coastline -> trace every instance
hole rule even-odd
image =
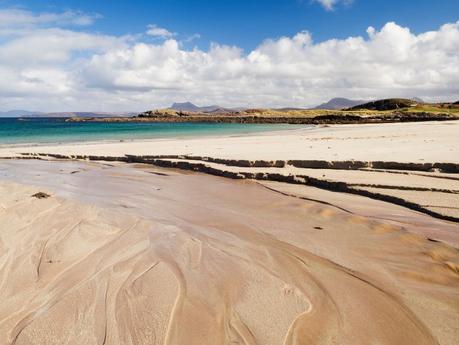
[[[78,143],[50,144],[34,147],[22,146],[18,148],[0,147],[0,157],[17,156],[24,152],[31,154],[38,153],[49,153],[67,155],[123,156],[127,154],[136,155],[191,155],[230,159],[263,160],[312,160],[316,159],[331,161],[335,160],[396,161],[411,163],[432,162],[442,162],[459,163],[459,150],[457,142],[457,131],[459,127],[459,121],[450,121],[446,122],[435,122],[341,125],[317,126],[312,128],[294,129],[287,131],[274,131],[244,135],[232,136],[218,135],[214,137],[174,139],[162,138],[120,142],[85,142],[83,146]]]
[[[96,143],[107,142],[150,140],[169,138],[175,139],[201,137],[229,136],[250,134],[293,129],[301,127],[311,127],[311,125],[265,124],[225,124],[211,123],[139,123],[135,122],[109,123],[94,122],[74,123],[67,122],[62,119],[48,118],[31,121],[25,125],[17,119],[13,118],[4,119],[0,117],[0,146],[54,145],[92,142]]]
[[[144,163],[165,167],[196,171],[236,179],[248,179],[276,181],[314,186],[325,190],[355,194],[400,205],[442,219],[459,222],[459,180],[456,176],[459,171],[459,144],[457,140],[459,121],[442,122],[342,125],[319,126],[294,130],[234,136],[200,137],[181,139],[160,139],[135,142],[111,142],[8,148],[0,148],[0,157],[6,158],[65,159],[75,159],[97,161]],[[333,170],[342,172],[334,175]]]
[[[254,110],[254,114],[236,115],[238,114],[209,114],[178,112],[175,114],[171,114],[169,109],[165,112],[141,114],[135,117],[97,117],[89,118],[75,117],[69,118],[65,121],[72,122],[90,122],[123,123],[135,122],[142,123],[215,123],[268,124],[326,125],[341,124],[351,124],[392,123],[437,121],[451,121],[458,120],[458,116],[454,113],[437,111],[437,112],[413,111],[400,109],[393,111],[359,111],[339,110],[335,111],[329,110],[310,110],[300,111],[294,116],[290,115],[288,111],[274,111],[274,114],[269,110]]]
[[[286,124],[285,126],[293,126],[290,128],[276,128],[271,130],[255,131],[249,131],[241,133],[227,134],[202,133],[182,134],[163,136],[148,138],[138,138],[116,139],[104,139],[92,140],[83,139],[75,141],[60,141],[38,142],[32,142],[4,143],[0,143],[0,150],[5,149],[40,147],[53,147],[65,145],[73,146],[78,145],[90,145],[124,143],[148,143],[167,140],[181,140],[205,138],[212,139],[224,137],[233,138],[238,137],[259,136],[282,133],[283,132],[301,130],[314,128],[315,125],[290,125]]]

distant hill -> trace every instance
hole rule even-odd
[[[338,110],[346,108],[349,108],[360,105],[366,102],[367,101],[357,100],[352,100],[345,98],[333,98],[333,99],[314,108],[315,109],[323,109]]]
[[[17,117],[35,115],[35,114],[39,115],[41,114],[40,112],[24,110],[11,110],[7,111],[0,111],[0,117]]]
[[[128,117],[137,115],[137,112],[51,112],[49,113],[39,113],[41,114],[33,113],[35,114],[20,116],[25,117],[31,118],[30,117],[54,118],[83,117],[81,118],[104,117]]]
[[[175,103],[169,108],[171,109],[179,111],[202,112],[211,112],[222,108],[221,106],[215,105],[200,107],[190,102],[185,102],[183,103]]]
[[[137,112],[52,112],[50,113],[43,113],[38,116],[41,117],[81,117],[85,118],[90,117],[126,117],[133,116],[137,115]],[[31,115],[32,117],[36,117],[36,115]]]
[[[238,109],[226,108],[218,108],[210,111],[204,111],[204,113],[211,114],[225,114],[238,113],[242,110]]]
[[[49,113],[33,111],[19,110],[12,110],[8,111],[0,111],[0,117],[47,117],[51,118],[66,117],[122,117],[133,116],[137,115],[137,112],[49,112]]]
[[[370,102],[355,106],[348,109],[349,110],[378,110],[376,111],[392,110],[411,107],[416,105],[420,103],[410,99],[394,98],[389,99],[384,99]]]
[[[179,111],[199,111],[200,109],[201,108],[197,106],[190,102],[185,102],[183,103],[173,103],[173,105],[169,108],[171,109]]]
[[[458,101],[453,104],[458,105],[459,105],[459,101]]]
[[[211,113],[229,113],[237,111],[241,109],[234,109],[226,108],[216,105],[206,106],[200,107],[190,102],[186,102],[182,103],[173,103],[173,104],[169,109],[186,112],[190,112]]]
[[[300,111],[305,110],[305,108],[289,107],[286,107],[282,108],[277,108],[274,110],[283,111]]]

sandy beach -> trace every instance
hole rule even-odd
[[[239,136],[10,147],[0,146],[0,337],[4,344],[243,344],[247,345],[296,344],[457,344],[459,337],[459,226],[455,219],[459,217],[459,121],[443,122],[328,126]]]
[[[0,345],[459,345],[459,0],[378,1],[348,0],[116,1],[0,0]]]
[[[126,154],[137,155],[171,155],[206,156],[230,159],[266,160],[311,159],[336,160],[350,160],[420,162],[448,162],[459,163],[459,152],[457,134],[459,130],[459,121],[441,122],[341,125],[319,126],[313,127],[307,126],[303,129],[297,129],[260,134],[224,136],[220,137],[142,140],[128,142],[86,143],[41,145],[33,147],[0,147],[0,157],[11,157],[24,152],[33,153],[53,153],[71,155],[121,156]]]

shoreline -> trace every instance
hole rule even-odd
[[[65,145],[106,144],[124,142],[149,142],[155,140],[174,140],[204,138],[216,138],[224,136],[231,137],[258,135],[266,134],[310,128],[312,128],[316,125],[300,125],[278,124],[271,124],[274,126],[282,125],[286,128],[279,128],[263,130],[255,130],[238,133],[220,133],[216,134],[212,133],[199,133],[164,135],[152,135],[149,139],[148,137],[142,138],[97,139],[97,140],[86,139],[71,141],[58,141],[34,142],[0,143],[0,149],[5,148],[35,147],[42,146]],[[287,128],[287,126],[291,126],[294,128]],[[246,124],[250,126],[252,124]],[[135,136],[135,133],[131,135]]]
[[[194,113],[178,113],[174,115],[168,113],[160,114],[153,114],[145,115],[141,114],[136,117],[105,117],[84,118],[78,117],[68,118],[66,122],[91,122],[114,123],[127,123],[131,122],[146,123],[209,123],[274,124],[321,125],[352,124],[396,123],[415,122],[438,121],[451,121],[458,120],[458,117],[454,114],[438,112],[437,113],[423,112],[415,112],[399,110],[391,111],[338,111],[324,110],[325,114],[312,111],[306,115],[291,116],[287,114],[277,115],[270,114],[250,115],[217,115]]]
[[[458,222],[459,218],[459,145],[457,138],[459,121],[442,122],[342,125],[320,126],[279,131],[256,133],[234,136],[199,137],[176,139],[158,139],[138,141],[110,142],[7,148],[0,148],[0,158],[73,159],[79,160],[142,163],[202,172],[234,179],[251,179],[265,181],[278,181],[321,188],[325,190],[355,194],[393,203],[443,219]]]
[[[140,139],[132,141],[119,142],[119,140],[106,142],[97,141],[93,142],[48,144],[33,146],[25,144],[18,147],[6,147],[0,144],[0,157],[19,155],[23,152],[32,153],[48,153],[68,155],[122,156],[126,154],[139,155],[192,155],[231,159],[262,160],[310,160],[319,159],[332,161],[337,160],[391,161],[395,159],[400,162],[420,163],[425,162],[444,162],[459,163],[459,147],[456,136],[459,125],[459,121],[450,121],[446,122],[435,122],[341,125],[318,126],[305,128],[295,128],[279,131],[272,131],[233,136],[229,135],[218,135],[210,137]]]

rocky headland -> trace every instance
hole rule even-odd
[[[233,109],[221,108],[217,106],[199,107],[186,103],[174,104],[172,108],[149,110],[132,117],[71,117],[66,121],[75,122],[91,121],[96,122],[171,122],[226,123],[269,124],[348,124],[371,123],[409,122],[428,121],[443,121],[459,119],[459,106],[452,103],[433,104],[421,103],[406,99],[385,99],[359,105],[346,109],[298,109],[294,108],[272,109],[259,108],[255,109]]]

